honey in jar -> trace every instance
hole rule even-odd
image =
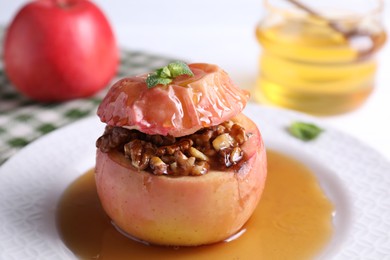
[[[312,0],[264,0],[267,12],[264,18],[258,25],[256,29],[256,36],[262,47],[262,52],[259,62],[260,71],[254,91],[255,99],[262,103],[270,104],[318,115],[325,115],[343,113],[357,108],[368,98],[374,87],[375,74],[377,66],[375,55],[386,41],[386,35],[380,20],[383,2],[379,0],[316,1]]]

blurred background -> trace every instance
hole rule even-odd
[[[112,25],[119,43],[122,48],[132,49],[195,62],[198,61],[218,64],[230,73],[239,83],[254,80],[257,72],[257,64],[259,49],[255,36],[255,27],[263,12],[262,0],[245,0],[241,1],[223,0],[217,0],[209,1],[205,0],[191,1],[169,0],[162,2],[154,0],[132,1],[119,1],[97,0],[92,2],[97,4],[107,16]],[[9,23],[19,8],[29,1],[23,0],[15,0],[13,1],[2,1],[0,11],[0,24],[4,25]]]
[[[122,49],[134,50],[192,62],[201,62],[216,63],[227,71],[238,85],[244,88],[253,89],[259,72],[259,66],[258,62],[261,51],[261,47],[256,39],[255,29],[259,21],[264,15],[265,9],[261,0],[243,0],[239,1],[227,0],[204,0],[190,1],[168,0],[162,2],[153,0],[133,1],[118,1],[96,0],[95,3],[101,8],[108,18],[114,30],[119,44]],[[361,107],[354,111],[339,115],[323,116],[322,119],[327,123],[362,140],[383,153],[390,159],[390,124],[387,120],[390,116],[390,54],[387,42],[379,54],[379,67],[376,86],[372,95]],[[0,4],[0,25],[6,27],[21,6],[28,1],[16,0],[11,1],[3,0]],[[386,28],[390,28],[390,12],[389,7],[385,6],[383,17],[383,21]]]

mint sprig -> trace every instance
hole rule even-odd
[[[166,85],[172,82],[174,78],[175,78],[182,75],[194,76],[193,72],[191,70],[186,63],[185,63],[181,61],[176,61],[174,62],[168,64],[168,65],[158,69],[153,73],[149,74],[146,80],[146,81],[148,88],[152,88],[160,84],[162,85]]]
[[[319,127],[313,124],[304,122],[300,122],[296,121],[298,122],[294,122],[289,126],[288,131],[295,137],[304,141],[309,141],[315,139],[324,130]]]

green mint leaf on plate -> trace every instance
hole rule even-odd
[[[148,88],[152,88],[160,84],[165,85],[166,85],[172,82],[172,80],[173,79],[160,77],[156,74],[151,74],[147,77],[146,81],[146,85],[147,83]]]
[[[174,78],[181,75],[185,75],[194,76],[193,72],[191,70],[186,63],[180,61],[176,61],[171,63],[167,66],[171,73]]]
[[[194,76],[194,74],[186,63],[180,61],[177,61],[170,63],[166,66],[158,69],[153,73],[149,74],[146,80],[146,81],[148,88],[152,88],[160,84],[162,85],[166,85],[172,82],[174,78],[179,77],[177,76],[183,75]]]
[[[319,127],[313,124],[304,122],[294,122],[289,126],[288,130],[293,136],[304,141],[309,141],[314,139],[324,130]]]

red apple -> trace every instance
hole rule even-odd
[[[118,50],[113,32],[107,19],[97,6],[86,0],[38,0],[26,4],[17,14],[7,31],[5,38],[4,54],[5,70],[10,80],[18,90],[32,99],[40,101],[60,101],[89,96],[104,88],[115,75],[118,65]]]
[[[137,238],[154,244],[169,245],[193,246],[218,242],[238,232],[254,211],[262,194],[267,173],[267,164],[265,148],[259,131],[254,123],[242,113],[230,120],[238,123],[244,127],[249,136],[248,140],[242,146],[246,159],[238,170],[228,169],[224,171],[211,171],[201,176],[185,176],[173,177],[158,175],[136,169],[124,155],[116,151],[105,153],[97,150],[96,171],[95,176],[98,194],[104,209],[117,226],[129,234]]]

